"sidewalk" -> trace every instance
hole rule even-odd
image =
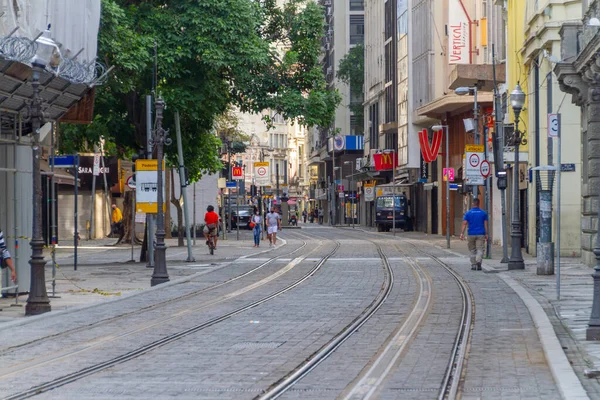
[[[50,298],[53,312],[117,299],[150,288],[150,280],[154,269],[146,267],[146,263],[139,263],[140,246],[134,246],[134,256],[135,262],[131,262],[131,245],[124,244],[113,246],[117,239],[100,239],[92,241],[81,241],[78,247],[78,270],[74,270],[73,259],[73,247],[71,242],[60,243],[56,250],[56,264],[55,297]],[[228,233],[228,240],[219,240],[217,250],[214,256],[209,255],[207,247],[203,238],[197,238],[196,245],[191,248],[195,261],[187,262],[187,247],[177,247],[177,239],[167,239],[167,267],[170,281],[184,280],[194,275],[198,276],[228,265],[240,257],[256,255],[270,251],[267,241],[261,243],[261,248],[253,248],[252,231],[240,230],[240,241],[236,240],[236,231]],[[27,294],[14,297],[0,298],[0,324],[24,317]],[[47,249],[44,254],[46,261],[46,283],[48,295],[52,297],[52,271],[51,252]],[[18,306],[14,305],[18,299]]]
[[[593,280],[591,276],[593,269],[581,263],[580,258],[561,257],[561,265],[560,300],[557,300],[557,275],[541,276],[536,274],[536,258],[522,251],[526,270],[508,271],[508,264],[502,262],[502,247],[493,245],[491,251],[492,255],[491,259],[484,259],[482,265],[485,273],[500,273],[505,282],[512,279],[522,286],[539,304],[546,313],[569,361],[590,397],[600,399],[600,375],[600,353],[600,341],[589,341],[585,339],[587,325],[591,314],[593,294]],[[425,234],[418,232],[404,232],[400,231],[395,234],[399,239],[404,238],[429,242],[433,246],[467,258],[469,254],[466,242],[460,240],[456,237],[451,238],[450,250],[447,250],[446,236]],[[361,229],[375,232],[374,229],[361,227]]]

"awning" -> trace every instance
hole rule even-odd
[[[473,96],[459,96],[453,93],[439,97],[430,103],[417,109],[417,115],[437,119],[441,119],[446,116],[447,113],[457,113],[474,109],[473,108],[473,104],[474,100]],[[493,93],[480,91],[478,94],[478,103],[483,106],[486,102],[489,105],[493,104]]]
[[[94,89],[86,84],[72,83],[61,77],[47,71],[43,71],[40,76],[40,95],[46,107],[44,111],[49,121],[58,121],[78,123],[89,123],[93,120]],[[33,90],[30,82],[32,73],[31,67],[22,63],[5,59],[0,56],[0,113],[18,114],[26,111],[27,105],[33,97]],[[31,124],[26,122],[23,126],[23,135],[31,132]]]

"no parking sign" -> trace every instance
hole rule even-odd
[[[482,164],[487,164],[488,168],[488,175],[489,173],[489,164],[485,159],[484,149],[484,145],[466,145],[465,149],[466,155],[466,185],[484,185],[484,177],[482,174],[482,170],[485,170],[485,166],[482,168]]]

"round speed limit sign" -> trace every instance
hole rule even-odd
[[[267,168],[265,167],[258,167],[256,171],[258,176],[261,177],[263,177],[267,175]]]

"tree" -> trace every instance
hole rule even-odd
[[[152,93],[163,98],[168,106],[163,123],[165,128],[173,129],[173,111],[178,110],[181,116],[181,128],[185,163],[192,181],[220,170],[220,140],[213,135],[214,122],[234,106],[245,112],[260,112],[267,109],[274,110],[287,119],[296,120],[305,125],[327,125],[332,122],[340,97],[337,92],[328,90],[319,61],[321,41],[325,27],[323,8],[311,0],[292,0],[282,9],[277,8],[275,0],[102,0],[102,12],[99,36],[98,58],[104,63],[115,68],[108,82],[97,90],[94,121],[86,127],[62,124],[60,132],[61,150],[67,153],[89,150],[102,136],[110,145],[111,154],[127,157],[145,145],[146,137],[145,96]],[[176,146],[165,147],[166,161],[171,166],[177,165]]]
[[[364,46],[359,44],[349,50],[349,52],[344,56],[340,62],[338,70],[336,74],[337,78],[350,86],[350,90],[353,95],[360,94],[361,100],[364,98]],[[351,98],[349,106],[350,110],[354,113],[357,121],[357,126],[360,130],[362,132],[364,128],[364,109],[361,101],[360,102],[353,102]]]

